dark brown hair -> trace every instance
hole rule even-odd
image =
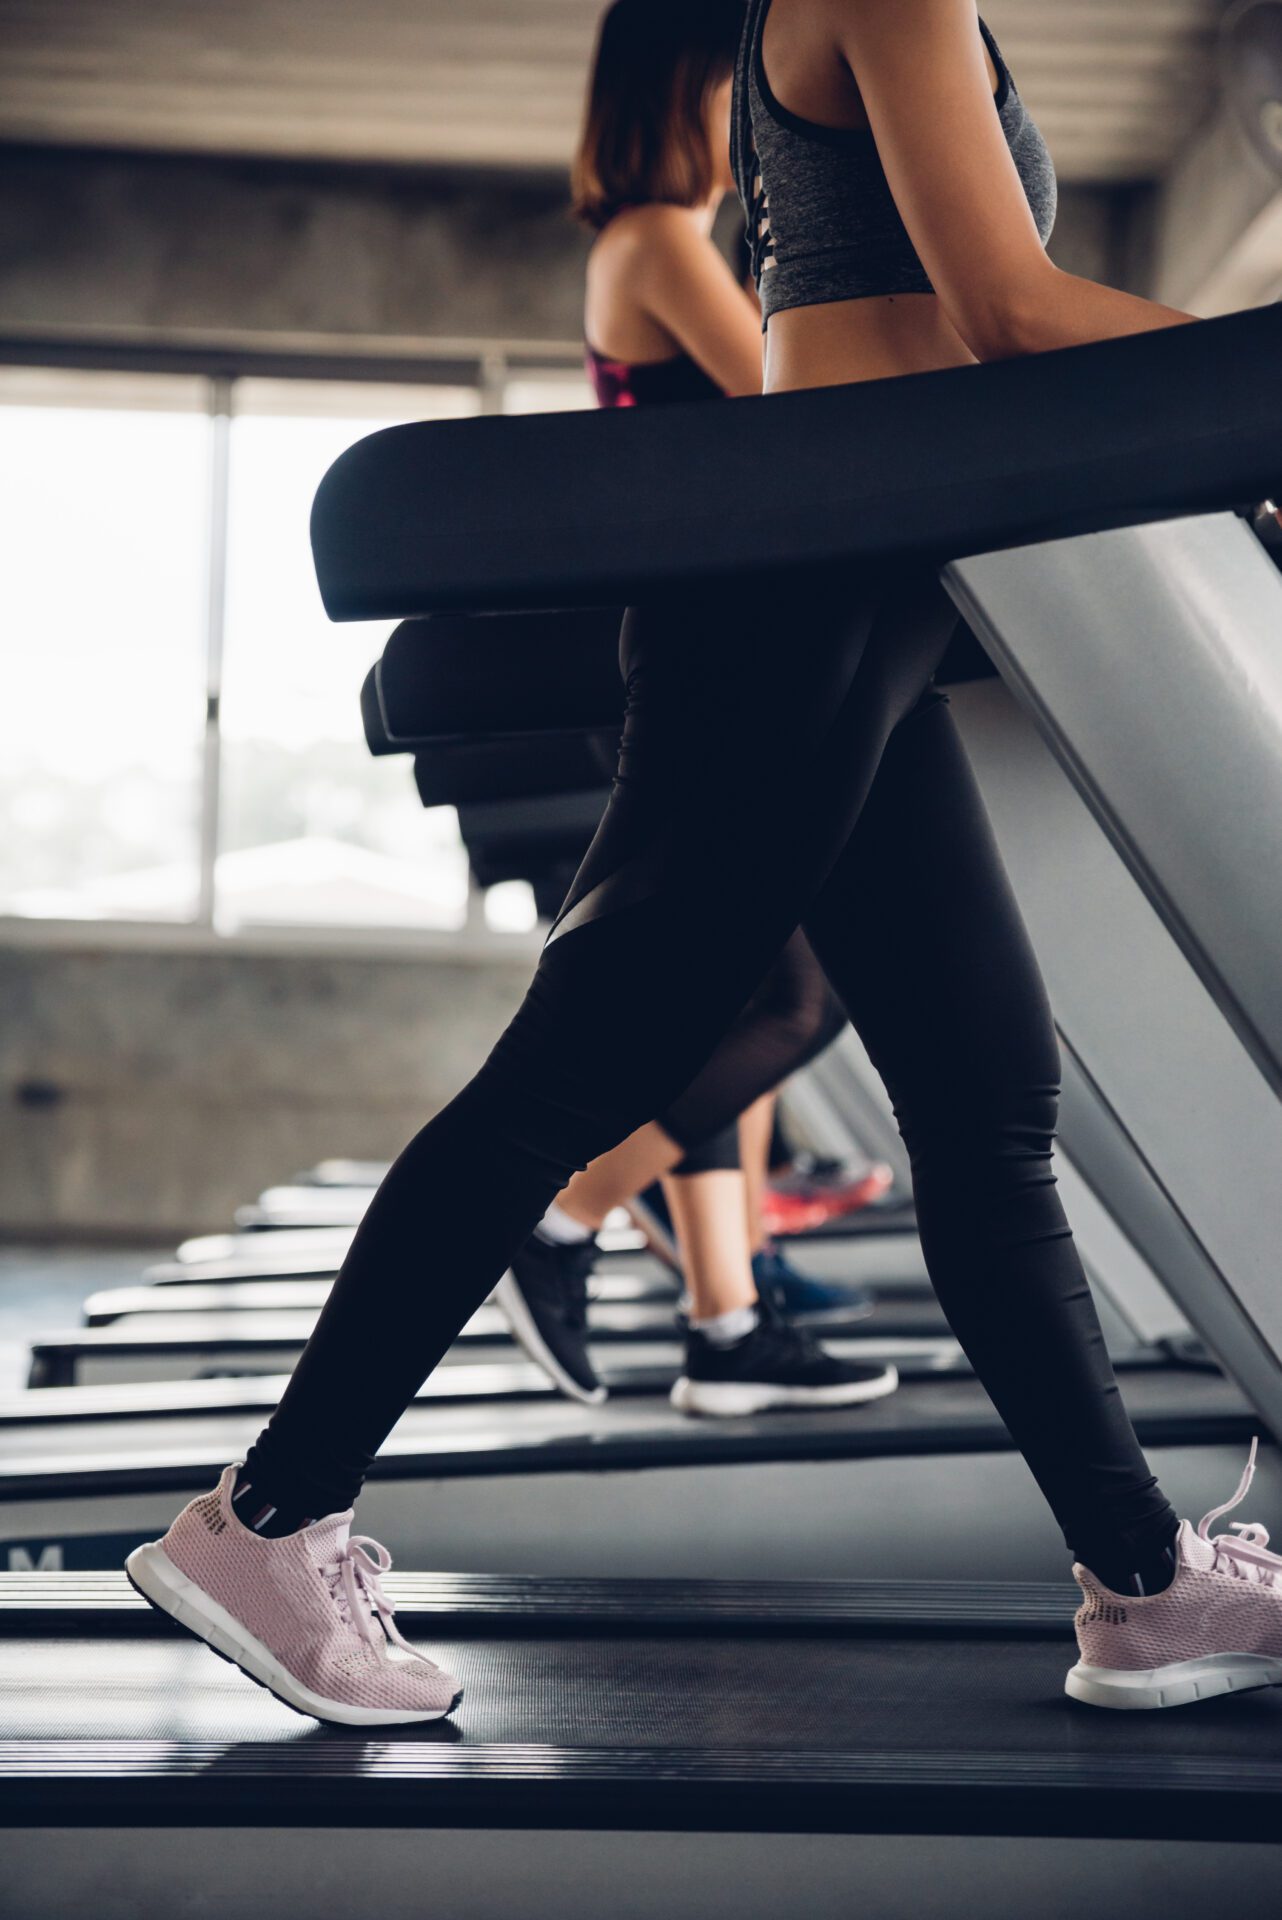
[[[614,0],[602,19],[591,74],[583,129],[570,174],[574,215],[598,231],[623,207],[661,202],[693,207],[706,199],[713,187],[714,165],[706,137],[705,113],[708,94],[732,72],[744,17],[744,0]]]

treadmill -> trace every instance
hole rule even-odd
[[[1010,1579],[1059,1577],[1063,1548],[1023,1466],[930,1297],[890,1294],[869,1322],[824,1333],[837,1352],[892,1361],[902,1384],[889,1400],[847,1411],[696,1423],[674,1412],[665,1397],[682,1359],[669,1301],[637,1301],[637,1283],[616,1275],[633,1297],[594,1309],[594,1358],[612,1396],[605,1409],[567,1403],[513,1349],[493,1309],[481,1309],[408,1411],[377,1462],[361,1511],[411,1562],[555,1576],[602,1576],[620,1568],[693,1577],[774,1574],[822,1578],[855,1573],[873,1556],[884,1575],[964,1575],[983,1537],[986,1561]],[[281,1394],[326,1282],[281,1281],[116,1288],[86,1301],[86,1328],[33,1346],[33,1389],[0,1400],[0,1567],[108,1569],[167,1524],[176,1500],[207,1485],[227,1459],[241,1456]],[[1075,1208],[1084,1257],[1113,1289],[1100,1305],[1135,1422],[1160,1471],[1204,1511],[1234,1474],[1256,1423],[1244,1395],[1199,1353],[1139,1334],[1111,1303],[1143,1263],[1101,1209]],[[1175,1313],[1155,1277],[1147,1277],[1168,1323]],[[911,1235],[892,1243],[915,1254]]]
[[[367,1911],[403,1920],[428,1912],[500,1920],[649,1920],[657,1912],[846,1920],[854,1904],[889,1920],[982,1912],[992,1920],[1067,1919],[1086,1903],[1146,1920],[1169,1920],[1226,1897],[1243,1920],[1276,1913],[1279,1701],[1262,1693],[1166,1715],[1092,1713],[1061,1692],[1073,1651],[1063,1587],[725,1582],[561,1582],[393,1573],[386,1582],[404,1630],[436,1648],[466,1685],[456,1722],[376,1731],[311,1726],[147,1610],[119,1576],[0,1577],[0,1648],[5,1726],[0,1748],[7,1912],[80,1917],[213,1911],[232,1920]]]
[[[889,1359],[901,1374],[900,1392],[873,1408],[697,1423],[673,1412],[665,1397],[682,1359],[669,1301],[637,1301],[639,1276],[612,1275],[631,1297],[596,1306],[594,1356],[612,1397],[606,1409],[586,1409],[560,1399],[541,1372],[516,1356],[492,1308],[479,1311],[384,1448],[361,1510],[411,1561],[547,1575],[600,1576],[621,1567],[695,1577],[775,1573],[827,1578],[859,1571],[872,1553],[882,1571],[910,1577],[965,1572],[983,1535],[988,1561],[1009,1578],[1047,1578],[1062,1573],[1062,1547],[1024,1469],[931,1298],[893,1294],[848,1336],[824,1330],[837,1352]],[[279,1280],[115,1288],[85,1301],[86,1328],[33,1346],[33,1389],[0,1401],[0,1563],[15,1568],[109,1568],[166,1524],[176,1499],[207,1484],[227,1459],[240,1456],[278,1399],[327,1283]],[[1105,1322],[1134,1416],[1163,1473],[1188,1488],[1194,1504],[1213,1505],[1255,1427],[1242,1393],[1199,1356],[1142,1343],[1105,1299]],[[1084,1255],[1117,1278],[1128,1270],[1125,1244],[1092,1214],[1080,1219]]]
[[[732,1897],[740,1913],[848,1912],[853,1894],[882,1914],[1075,1913],[1092,1897],[1144,1917],[1231,1895],[1236,1912],[1274,1913],[1282,1791],[1282,1696],[1266,1692],[1155,1715],[1096,1713],[1063,1699],[1070,1603],[1063,1587],[854,1582],[818,1594],[809,1586],[576,1584],[574,1592],[463,1580],[457,1598],[430,1583],[418,1604],[471,1688],[454,1726],[369,1739],[298,1725],[161,1624],[144,1629],[119,1584],[9,1575],[4,1804],[12,1827],[6,1887],[67,1914],[100,1913],[105,1876],[139,1905],[195,1888],[231,1913],[270,1893],[282,1914],[314,1912],[318,1885],[397,1915],[424,1901],[471,1914],[687,1911]],[[1160,1276],[1268,1430],[1282,1426],[1282,1306],[1268,1266],[1282,1223],[1277,1161],[1239,1152],[1232,1186],[1198,1156],[1282,1088],[1282,1014],[1272,987],[1282,939],[1282,894],[1259,881],[1282,868],[1282,580],[1239,516],[1275,485],[1282,441],[1282,311],[1267,310],[1024,360],[828,391],[649,413],[450,423],[378,433],[343,456],[322,485],[312,526],[323,593],[335,617],[396,617],[478,606],[534,608],[626,596],[737,567],[913,555],[934,562],[1087,805],[1202,997],[1194,1040],[1217,1122],[1190,1152],[1188,1109],[1148,1067],[1168,1034],[1151,1000],[1132,1048],[1113,1044],[1105,1007],[1088,997],[1075,1021],[1080,1066],[1136,1176],[1118,1200],[1170,1250]],[[1157,684],[1118,635],[1159,645]],[[691,494],[688,475],[712,469],[726,485]],[[90,1848],[58,1844],[69,1828],[92,1832]],[[949,480],[964,446],[966,484]]]

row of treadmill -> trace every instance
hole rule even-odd
[[[693,1423],[666,1401],[679,1362],[674,1275],[621,1219],[606,1234],[590,1313],[594,1356],[611,1396],[597,1409],[560,1399],[483,1306],[394,1432],[363,1495],[358,1524],[392,1548],[399,1622],[464,1678],[465,1702],[451,1723],[362,1734],[302,1721],[134,1599],[118,1564],[253,1439],[306,1337],[378,1170],[331,1163],[244,1208],[233,1229],[86,1301],[81,1329],[33,1344],[28,1388],[0,1404],[1,1801],[13,1911],[257,1914],[360,1902],[383,1914],[716,1913],[1075,1915],[1089,1898],[1141,1915],[1193,1911],[1231,1880],[1239,1913],[1274,1912],[1282,1800],[1282,1697],[1268,1692],[1162,1713],[1102,1714],[1065,1698],[1074,1594],[1055,1525],[933,1302],[914,1227],[906,1165],[882,1087],[851,1031],[787,1090],[789,1124],[816,1152],[891,1164],[887,1198],[792,1250],[806,1270],[871,1286],[877,1309],[832,1344],[895,1360],[900,1390],[864,1408]],[[424,804],[454,803],[481,879],[527,878],[552,908],[600,807],[617,607],[646,592],[750,564],[905,561],[938,566],[976,648],[948,693],[1048,980],[1065,1067],[1058,1176],[1136,1428],[1175,1503],[1195,1519],[1232,1492],[1252,1436],[1262,1440],[1251,1518],[1282,1508],[1282,1103],[1282,579],[1253,510],[1282,476],[1281,312],[1268,309],[1154,336],[866,388],[632,415],[487,420],[391,430],[361,443],[326,476],[312,523],[320,586],[333,617],[400,621],[364,695],[371,746],[412,756]],[[711,461],[736,478],[720,508],[687,494]]]

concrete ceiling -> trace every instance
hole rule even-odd
[[[574,137],[598,0],[0,0],[0,140],[347,159],[562,166]],[[985,13],[1066,180],[1097,182],[1160,178],[1211,104],[1213,29],[1225,0],[986,0]]]

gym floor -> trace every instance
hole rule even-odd
[[[0,1393],[23,1390],[30,1361],[29,1348],[32,1336],[74,1331],[83,1325],[83,1302],[90,1293],[101,1288],[136,1284],[142,1268],[164,1256],[166,1249],[154,1246],[18,1245],[0,1246]]]

